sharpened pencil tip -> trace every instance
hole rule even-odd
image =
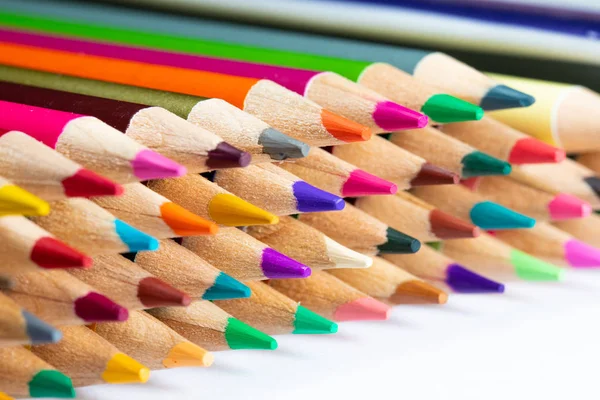
[[[251,291],[249,287],[223,272],[220,272],[211,287],[206,290],[202,297],[205,300],[223,300],[232,299],[247,298],[251,296]]]
[[[52,237],[42,237],[36,241],[30,253],[30,260],[42,268],[51,269],[76,268],[89,268],[92,264],[92,259],[60,241]]]
[[[554,265],[543,261],[513,248],[510,255],[511,262],[518,277],[524,280],[535,281],[557,281],[561,279],[563,274],[562,270]]]
[[[327,319],[300,305],[298,305],[295,315],[293,334],[327,334],[336,333],[338,330],[338,325],[334,322]]]
[[[230,348],[234,350],[239,349],[275,350],[277,347],[277,341],[273,338],[266,334],[234,318],[230,317],[225,330],[225,338]]]
[[[566,261],[573,267],[600,267],[600,249],[596,248],[578,240],[570,239],[564,245],[564,252]]]
[[[462,158],[461,162],[463,166],[462,171],[462,178],[469,178],[481,176],[494,176],[498,175],[501,176],[510,174],[512,168],[509,162],[501,160],[479,151],[473,151]]]
[[[334,314],[334,319],[339,322],[346,321],[378,320],[386,320],[390,317],[391,309],[389,306],[370,297],[364,297],[338,306]]]
[[[122,353],[117,353],[108,361],[105,369],[102,374],[102,378],[105,382],[113,384],[144,383],[148,381],[150,373],[150,370],[146,367],[130,357]]]
[[[480,235],[480,229],[471,223],[467,222],[434,208],[430,213],[429,219],[432,233],[439,239],[449,239],[472,238]]]
[[[128,252],[151,251],[158,249],[159,245],[159,241],[155,238],[145,233],[116,218],[114,222],[115,226],[115,230],[121,240],[128,248]]]
[[[592,209],[590,204],[574,196],[564,193],[558,193],[548,205],[548,207],[552,220],[557,221],[570,219],[583,218],[591,215]]]
[[[105,296],[95,292],[89,292],[88,294],[75,300],[74,304],[75,314],[87,323],[98,322],[123,321],[127,320],[129,316],[128,310],[125,308],[115,303]]]
[[[446,304],[448,297],[447,293],[424,281],[412,280],[410,281],[404,282],[397,286],[394,294],[388,299],[395,304]]]
[[[188,306],[191,302],[191,298],[185,293],[179,290],[159,279],[154,277],[147,277],[139,281],[137,294],[140,301],[147,308],[163,307],[172,306]]]
[[[583,179],[592,190],[594,191],[595,195],[600,197],[600,178],[595,176],[591,176]]]
[[[470,209],[470,217],[472,222],[479,227],[486,230],[511,229],[521,229],[534,228],[536,221],[534,219],[522,214],[516,212],[497,203],[489,201],[484,201],[476,204]]]
[[[458,264],[450,264],[446,270],[446,282],[455,292],[462,293],[503,293],[505,288],[503,284],[494,281],[478,274],[477,274]]]
[[[16,215],[33,216],[46,216],[50,211],[50,206],[47,202],[25,190],[15,185],[6,185],[0,188],[0,216]]]
[[[59,341],[62,337],[62,333],[57,329],[56,329],[27,311],[23,310],[21,312],[26,324],[26,330],[32,344],[34,345],[38,344],[55,343]]]
[[[251,161],[251,154],[250,154],[235,147],[226,142],[221,142],[216,147],[216,148],[208,152],[208,158],[206,165],[211,169],[221,169],[228,168],[245,167],[249,165]]]
[[[397,185],[389,181],[383,179],[359,169],[355,169],[344,183],[341,190],[343,197],[356,197],[374,195],[386,195],[395,194],[398,190]]]
[[[229,226],[244,226],[270,224],[274,224],[278,222],[279,218],[273,214],[251,204],[234,195],[227,193],[220,193],[213,197],[209,205],[209,214],[212,220],[219,224]]]
[[[453,96],[445,94],[437,94],[430,97],[424,105],[422,106],[421,111],[430,117],[434,121],[441,123],[446,123],[470,121],[480,120],[483,116],[484,113],[482,108]]]
[[[271,248],[264,248],[262,256],[261,267],[266,278],[275,279],[305,278],[311,275],[312,271],[309,267]]]
[[[372,258],[363,254],[359,253],[344,246],[326,236],[323,236],[327,252],[327,256],[334,264],[334,268],[367,268],[371,266],[373,262]]]
[[[421,128],[427,125],[428,121],[428,117],[421,113],[391,101],[378,102],[372,116],[376,124],[385,131],[394,131],[408,129],[414,129]]]
[[[309,145],[282,133],[272,128],[267,128],[261,133],[258,141],[263,147],[263,152],[269,155],[274,160],[280,161],[288,159],[293,159],[306,157],[309,153],[310,149]]]
[[[181,342],[171,348],[167,357],[161,362],[165,368],[190,367],[209,367],[214,361],[214,355],[203,348],[190,342]]]
[[[187,171],[185,167],[164,156],[149,149],[145,149],[137,153],[134,159],[131,163],[135,176],[141,180],[162,179],[164,178],[177,177],[185,175]]]
[[[422,186],[437,185],[458,184],[460,181],[460,176],[452,172],[445,169],[429,163],[430,162],[425,162],[416,176],[410,182],[411,186]]]
[[[508,161],[513,164],[526,164],[549,163],[557,163],[563,161],[566,157],[566,152],[562,149],[550,145],[534,138],[522,138],[515,143],[509,155]]]
[[[345,206],[344,200],[338,196],[317,188],[303,181],[296,181],[292,186],[293,192],[297,203],[296,207],[299,212],[314,212],[337,211],[342,210]]]
[[[348,143],[365,141],[370,139],[372,135],[370,128],[360,124],[324,109],[321,110],[321,121],[326,130],[334,137],[339,140]]]
[[[386,233],[387,242],[377,246],[378,252],[381,254],[412,254],[418,252],[421,246],[420,241],[408,235],[398,231],[388,226]]]
[[[59,398],[75,398],[76,394],[71,379],[67,376],[56,370],[41,370],[33,377],[29,383],[29,396],[33,398],[46,398],[50,397]]]
[[[514,89],[502,84],[498,84],[490,89],[480,101],[480,105],[484,110],[488,111],[513,108],[527,107],[535,103],[535,98],[532,96]]]
[[[124,188],[120,185],[87,169],[80,169],[73,175],[63,180],[62,183],[65,195],[69,197],[83,197],[85,198],[103,196],[115,196],[123,194]]]
[[[160,207],[160,212],[163,220],[173,231],[178,236],[187,236],[210,235],[216,234],[218,230],[218,226],[214,223],[203,218],[172,202],[165,202]]]

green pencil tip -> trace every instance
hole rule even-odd
[[[229,318],[225,333],[225,338],[230,348],[234,350],[239,349],[250,349],[273,350],[277,349],[277,341],[270,336],[234,318]]]
[[[380,254],[411,254],[419,251],[421,244],[419,240],[396,230],[388,226],[386,233],[387,242],[378,246],[377,247]]]
[[[298,305],[295,317],[294,326],[295,328],[293,332],[295,334],[327,334],[336,333],[338,330],[338,325],[335,323],[319,315],[300,305]]]
[[[513,249],[511,255],[511,262],[515,269],[517,276],[524,280],[535,281],[557,281],[561,279],[564,271],[552,264],[547,263],[518,250]]]
[[[512,168],[509,162],[501,160],[479,151],[475,151],[465,156],[461,161],[463,165],[462,174],[462,179],[467,178],[480,176],[501,175],[507,175],[511,173]]]
[[[440,123],[447,123],[480,120],[484,114],[483,108],[455,97],[447,94],[437,94],[430,97],[420,110],[433,120]]]
[[[438,242],[430,242],[426,243],[426,245],[433,249],[437,251],[441,251],[443,244],[441,241],[436,241]]]
[[[483,229],[489,230],[510,229],[521,229],[534,228],[536,221],[534,219],[514,211],[494,202],[488,201],[484,201],[478,203],[473,206],[470,212],[471,221],[477,226]]]
[[[37,373],[29,383],[29,396],[34,397],[75,398],[75,390],[69,377],[56,370],[42,370]]]
[[[221,271],[215,280],[214,285],[207,289],[202,297],[205,300],[222,300],[244,298],[250,297],[251,291],[249,287]]]

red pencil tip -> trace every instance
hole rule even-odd
[[[138,297],[143,304],[148,308],[172,306],[188,306],[192,300],[186,293],[182,292],[163,281],[157,278],[152,277],[148,277],[141,280],[138,285]]]
[[[87,198],[97,196],[110,196],[121,195],[124,191],[122,186],[106,178],[86,169],[80,169],[79,171],[70,177],[63,180],[62,183],[66,196],[71,197],[85,197]]]
[[[96,322],[123,321],[128,319],[129,313],[127,309],[115,303],[105,296],[95,292],[89,292],[88,294],[77,299],[74,303],[74,307],[76,315],[87,323]]]
[[[389,181],[383,179],[359,169],[355,169],[350,175],[342,187],[341,191],[343,197],[355,197],[373,195],[384,195],[395,194],[398,190],[397,185]]]
[[[525,164],[548,163],[557,163],[562,161],[566,158],[566,154],[564,150],[547,144],[539,140],[532,138],[522,138],[517,141],[511,150],[508,161],[513,164]]]
[[[451,184],[458,184],[460,180],[459,176],[445,169],[426,162],[422,165],[418,174],[412,179],[411,184],[413,186],[442,185]]]
[[[370,297],[365,297],[342,305],[337,308],[334,314],[334,319],[337,321],[349,321],[372,320],[385,320],[389,318],[391,312],[391,308],[385,304]]]
[[[30,259],[39,266],[46,269],[65,268],[89,268],[92,264],[92,259],[60,241],[51,237],[44,237],[37,240],[30,254]]]

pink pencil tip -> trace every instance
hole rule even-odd
[[[566,157],[566,152],[562,149],[549,145],[539,140],[532,138],[522,138],[517,141],[513,147],[509,156],[508,161],[512,164],[525,164],[548,163],[557,163],[563,161]]]
[[[573,267],[600,267],[600,249],[594,247],[580,241],[573,239],[566,242],[564,246],[565,260]]]
[[[164,156],[151,150],[146,149],[139,152],[131,163],[134,170],[134,174],[141,180],[159,179],[164,178],[177,177],[185,175],[187,171],[185,167]]]
[[[549,212],[552,220],[556,221],[561,220],[581,218],[589,216],[592,212],[592,208],[590,204],[572,195],[563,193],[559,193],[548,205]]]
[[[375,122],[378,126],[386,131],[390,131],[421,128],[427,125],[428,121],[428,117],[424,114],[390,101],[384,101],[377,104],[372,116]]]
[[[395,194],[398,190],[397,185],[389,181],[383,179],[359,169],[357,169],[351,172],[349,177],[343,185],[341,190],[344,197],[356,197],[372,195],[386,195]]]
[[[477,188],[483,177],[472,177],[474,178],[461,179],[460,184],[464,186],[473,191],[477,190]]]
[[[342,305],[337,308],[334,314],[334,319],[337,321],[349,321],[372,320],[385,320],[389,318],[391,312],[391,308],[385,304],[370,297],[365,297]]]

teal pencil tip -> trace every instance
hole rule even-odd
[[[338,325],[334,322],[327,319],[319,315],[300,305],[298,305],[296,310],[293,334],[330,334],[338,332]]]
[[[128,246],[129,252],[146,251],[153,251],[159,249],[159,241],[155,238],[133,227],[118,219],[115,219],[115,230],[122,241]]]
[[[527,107],[531,105],[535,102],[535,98],[528,94],[519,91],[505,85],[499,84],[490,89],[480,101],[480,105],[484,110],[488,111],[513,108],[518,108]]]
[[[214,284],[208,289],[207,289],[202,297],[205,300],[222,300],[244,298],[250,297],[251,291],[249,287],[223,272],[220,273],[215,280]]]
[[[461,175],[463,179],[473,177],[482,176],[509,175],[512,169],[511,164],[507,162],[478,151],[475,151],[465,155],[461,161],[463,166]]]
[[[421,246],[421,244],[419,240],[394,229],[388,226],[386,233],[387,242],[377,246],[377,248],[380,254],[409,254],[418,252]]]
[[[491,230],[508,229],[521,229],[534,228],[536,220],[534,219],[514,211],[494,202],[489,201],[485,201],[476,204],[471,210],[470,215],[471,221],[477,226],[483,229]]]

